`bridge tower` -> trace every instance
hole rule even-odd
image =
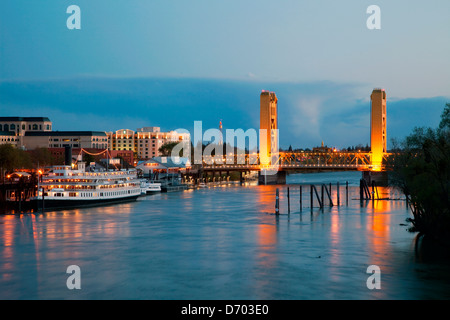
[[[386,93],[384,89],[375,88],[371,95],[371,163],[374,171],[380,170],[381,164],[382,164],[383,154],[387,151],[386,130]]]
[[[279,149],[278,146],[278,131],[277,98],[275,93],[270,91],[262,90],[260,97],[260,129],[265,130],[265,135],[262,133],[260,136],[259,148],[260,160],[260,164],[265,165],[270,164],[274,162],[271,158],[273,154],[277,154]]]

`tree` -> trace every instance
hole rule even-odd
[[[410,220],[413,226],[410,230],[442,241],[450,245],[450,118],[450,105],[446,104],[438,129],[424,128],[415,128],[412,134],[407,137],[399,146],[393,146],[396,150],[401,149],[390,163],[393,169],[391,183],[400,188],[409,200],[412,208],[413,216]]]
[[[55,159],[52,155],[48,148],[37,148],[31,151],[31,160],[34,166],[37,167],[42,167],[52,165],[56,163]]]
[[[158,150],[162,155],[163,156],[170,156],[174,147],[179,143],[177,142],[167,142],[158,149]]]
[[[0,145],[0,167],[3,170],[12,171],[23,168],[31,168],[31,160],[29,155],[25,151],[16,148],[10,144]]]

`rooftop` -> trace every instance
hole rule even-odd
[[[38,122],[50,121],[51,120],[47,117],[0,117],[0,121],[28,121],[33,122],[31,121]]]
[[[14,136],[15,134],[15,132],[11,131],[0,131],[0,136]]]
[[[35,132],[27,131],[24,136],[107,136],[106,132],[100,131],[53,131],[39,132]]]

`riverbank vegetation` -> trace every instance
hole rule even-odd
[[[450,246],[450,103],[447,103],[442,114],[440,124],[436,129],[428,128],[415,128],[412,133],[399,143],[395,143],[394,147],[398,152],[392,161],[391,165],[393,169],[391,176],[391,184],[400,188],[407,198],[412,210],[413,218],[409,219],[412,224],[410,231],[438,240]]]

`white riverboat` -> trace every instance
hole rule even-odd
[[[136,200],[141,194],[141,190],[140,181],[135,170],[99,171],[90,172],[85,170],[85,165],[81,161],[75,171],[72,167],[67,165],[59,166],[53,166],[49,172],[41,177],[38,186],[38,196],[34,199],[37,203],[37,208],[56,209],[83,207],[125,202]]]
[[[151,194],[160,193],[161,191],[161,183],[158,183],[150,182],[147,180],[141,180],[140,184],[141,186],[141,193],[144,194],[150,195]]]

